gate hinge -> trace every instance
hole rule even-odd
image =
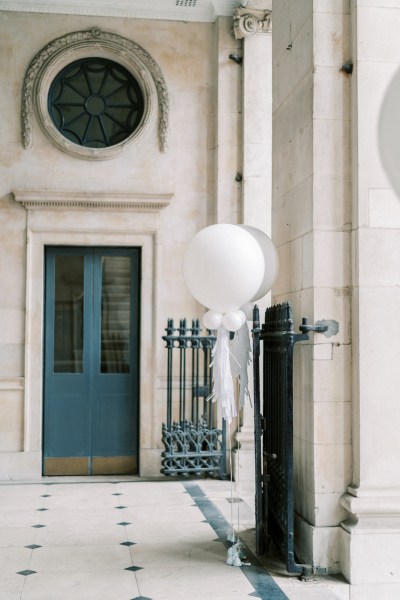
[[[339,330],[339,323],[334,320],[325,320],[317,321],[315,325],[309,325],[308,318],[303,316],[302,320],[302,324],[298,327],[303,334],[311,332],[320,333],[325,334],[325,337],[329,337],[333,336],[337,334]]]

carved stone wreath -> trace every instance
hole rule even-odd
[[[31,62],[26,72],[23,85],[21,115],[22,142],[25,149],[32,145],[32,121],[34,111],[45,135],[60,149],[72,155],[91,160],[100,160],[112,158],[119,155],[131,143],[139,137],[151,121],[158,103],[159,124],[158,128],[160,149],[166,152],[169,108],[168,90],[162,71],[150,54],[139,45],[132,41],[116,34],[104,32],[97,28],[74,32],[53,40],[38,53]],[[114,60],[122,65],[133,74],[142,88],[144,99],[144,113],[139,127],[127,138],[118,144],[104,148],[91,148],[72,143],[60,133],[53,123],[48,112],[47,100],[49,88],[55,76],[67,65],[78,59],[87,57],[101,57]]]

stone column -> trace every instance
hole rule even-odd
[[[236,39],[243,40],[242,57],[242,104],[243,108],[242,149],[243,158],[242,183],[242,222],[271,234],[271,171],[272,159],[271,155],[272,135],[272,47],[270,2],[252,1],[245,8],[239,7],[234,14],[234,32]],[[255,495],[255,484],[254,411],[248,403],[243,410],[236,438],[238,448],[234,450],[233,471],[239,494],[244,497]],[[249,370],[249,387],[252,398],[252,364]],[[258,304],[264,307],[269,303],[269,298],[264,298]]]
[[[400,329],[400,199],[393,189],[385,171],[385,161],[380,152],[379,124],[394,75],[400,71],[400,46],[397,35],[400,25],[399,7],[386,8],[371,6],[357,0],[352,5],[353,72],[351,76],[352,94],[352,152],[353,208],[352,225],[353,291],[352,297],[353,367],[353,415],[352,430],[353,452],[353,480],[342,500],[342,505],[350,515],[343,521],[341,535],[343,572],[352,585],[352,597],[356,600],[371,600],[377,598],[392,600],[400,598],[400,437],[399,433],[400,413],[399,391],[400,387],[400,342],[398,333]],[[393,116],[394,136],[398,136],[395,114]]]
[[[319,333],[311,334],[309,341],[297,344],[294,351],[294,487],[296,552],[301,563],[314,564],[318,572],[340,572],[340,523],[346,516],[339,500],[351,480],[351,454],[350,237],[350,187],[349,183],[350,143],[349,129],[350,97],[349,75],[339,69],[349,57],[349,16],[347,3],[313,2],[296,2],[292,0],[274,0],[273,71],[273,199],[272,218],[273,238],[280,256],[280,272],[273,290],[274,302],[290,301],[293,308],[294,327],[297,332],[303,316],[314,322],[324,319],[335,319],[339,324],[339,333],[330,339]]]

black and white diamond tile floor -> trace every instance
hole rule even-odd
[[[229,482],[207,480],[199,482],[161,481],[148,481],[126,478],[118,481],[99,478],[44,479],[37,483],[0,483],[0,600],[244,600],[255,597],[265,600],[348,600],[348,586],[336,587],[330,584],[321,587],[320,582],[305,588],[303,584],[283,576],[271,577],[253,555],[251,567],[227,567],[226,562],[226,541],[224,532],[232,513]],[[243,502],[233,503],[235,514],[239,506],[241,514],[240,526],[250,536],[254,524],[252,510]]]

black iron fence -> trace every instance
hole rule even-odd
[[[162,473],[166,475],[198,475],[205,474],[226,478],[226,443],[225,420],[219,428],[216,404],[207,399],[212,390],[212,361],[211,352],[217,338],[209,333],[202,335],[199,320],[193,319],[191,328],[187,326],[186,319],[180,319],[179,327],[175,327],[172,319],[168,319],[166,333],[162,338],[165,342],[168,354],[167,363],[167,402],[166,421],[162,426],[162,439],[165,449],[162,453]]]
[[[264,323],[260,328],[259,311],[255,306],[253,317],[253,349],[256,465],[256,530],[257,552],[262,555],[267,549],[267,541],[270,536],[286,560],[286,567],[289,573],[297,573],[305,577],[311,576],[311,565],[296,564],[294,545],[293,449],[293,349],[296,342],[309,339],[307,333],[296,334],[293,329],[292,310],[289,302],[271,307],[266,310]],[[262,393],[260,398],[260,342],[262,342],[263,380]]]

